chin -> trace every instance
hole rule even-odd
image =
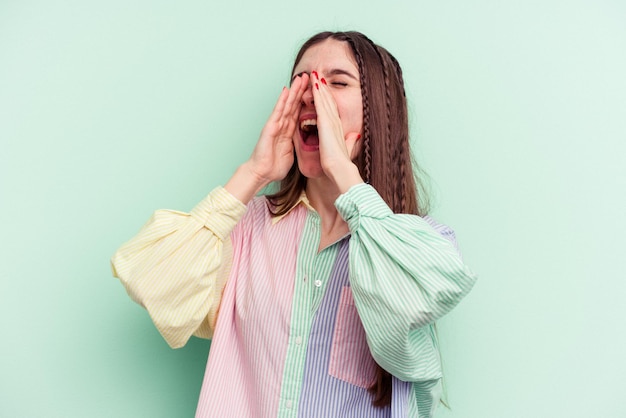
[[[302,162],[298,161],[298,168],[302,175],[309,179],[313,179],[322,177],[326,176],[319,162],[315,163],[309,162]]]

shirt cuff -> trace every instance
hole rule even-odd
[[[192,209],[190,215],[201,223],[215,234],[219,239],[223,240],[227,237],[246,211],[247,207],[222,187],[220,186],[211,191],[201,202]]]
[[[361,183],[351,187],[347,192],[339,196],[335,202],[335,206],[342,217],[348,224],[351,232],[358,228],[362,217],[366,217],[379,219],[384,218],[393,214],[393,212],[379,194],[372,186],[365,183]]]

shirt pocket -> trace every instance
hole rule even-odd
[[[338,379],[363,388],[369,388],[374,384],[376,376],[376,364],[372,356],[367,343],[365,331],[355,306],[350,286],[344,286],[340,298],[332,342],[329,366],[329,374]]]

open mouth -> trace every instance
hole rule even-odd
[[[305,119],[300,122],[300,134],[303,141],[306,146],[316,147],[319,146],[319,141],[317,125],[317,119]]]

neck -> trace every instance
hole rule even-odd
[[[319,248],[320,251],[333,243],[348,233],[349,231],[347,224],[339,214],[334,205],[334,203],[340,193],[335,184],[327,177],[315,179],[308,179],[306,189],[307,197],[311,205],[317,212],[320,217],[321,223],[321,236]]]
[[[324,177],[325,178],[308,179],[306,187],[306,191],[307,197],[310,203],[317,212],[322,220],[325,218],[333,218],[338,214],[334,204],[340,193],[334,184],[328,178]]]

